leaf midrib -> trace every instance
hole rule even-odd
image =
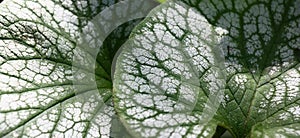
[[[273,36],[265,48],[268,48],[263,50],[267,52],[263,52],[266,53],[271,53],[269,54],[265,54],[261,55],[263,56],[261,61],[260,63],[263,68],[265,68],[271,64],[271,62],[274,58],[275,54],[275,52],[278,48],[278,46],[276,42],[282,37],[282,33],[285,26],[285,21],[287,21],[288,13],[290,9],[288,8],[292,1],[289,0],[287,4],[288,5],[287,8],[284,4],[285,8],[282,16],[283,18],[281,24],[280,24],[274,28],[273,26],[272,29],[272,34],[276,34],[274,35]],[[257,96],[257,90],[260,86],[259,83],[264,74],[262,72],[259,72],[259,77],[257,81],[256,82],[254,92],[252,98],[251,96],[251,101],[248,111],[246,119],[244,123],[244,129],[247,130],[248,123],[250,118],[251,118],[252,106],[254,105],[256,94]],[[271,7],[268,7],[269,13],[273,13],[270,10]],[[253,76],[252,78],[255,80],[256,80]],[[271,18],[272,19],[271,15],[269,15]],[[272,22],[274,20],[273,18]],[[270,5],[269,3],[268,5]],[[277,28],[278,27],[280,28]],[[275,47],[277,48],[274,48]],[[265,61],[266,60],[268,61]]]

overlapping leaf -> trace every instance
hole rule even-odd
[[[95,63],[95,68],[90,68],[83,66],[78,66],[84,64],[73,64],[73,60],[79,58],[74,49],[84,54],[89,54],[85,49],[86,45],[79,45],[84,29],[94,29],[89,26],[91,20],[107,7],[119,2],[118,0],[56,0],[46,1],[42,0],[10,1],[8,0],[0,4],[0,137],[106,137],[113,136],[117,131],[110,131],[113,123],[112,117],[115,113],[110,102],[104,105],[111,97],[112,84],[110,74],[111,63],[114,55],[117,50],[128,36],[136,21],[125,24],[113,32],[106,40],[103,47],[101,47],[99,55],[94,58],[100,61]],[[97,87],[91,87],[83,81],[77,81],[76,71],[80,71],[83,76],[93,73],[94,78],[89,78],[96,81]],[[140,2],[127,9],[134,13],[133,6],[140,6]],[[80,57],[87,60],[90,57]]]
[[[117,66],[116,79],[114,83],[116,107],[121,119],[134,135],[145,137],[212,137],[218,125],[226,128],[236,137],[300,137],[300,95],[299,91],[300,85],[300,69],[299,60],[300,38],[300,0],[241,0],[237,1],[231,0],[218,1],[214,0],[183,0],[181,1],[169,1],[152,12],[149,17],[138,26],[118,59]],[[218,111],[211,120],[203,120],[206,108],[211,108],[207,101],[211,101],[210,95],[217,95],[216,99],[223,101]],[[223,50],[225,61],[221,62],[218,56],[217,47]],[[223,98],[218,97],[222,94],[222,79],[226,79],[225,93]],[[223,72],[220,65],[225,64],[226,77],[222,77]]]

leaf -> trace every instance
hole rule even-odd
[[[156,0],[161,3],[167,2],[166,1],[166,0]]]
[[[99,1],[91,0],[84,0],[80,1],[70,0],[53,0],[49,1],[39,0],[33,0],[19,1],[15,0],[13,1],[4,1],[0,6],[0,137],[108,137],[123,134],[122,126],[116,123],[115,115],[110,98],[112,94],[112,83],[110,71],[111,66],[114,55],[117,50],[127,38],[131,30],[139,20],[129,22],[122,20],[122,27],[112,26],[110,32],[105,32],[105,40],[96,38],[90,39],[92,41],[103,41],[96,45],[86,45],[85,41],[87,33],[102,33],[91,24],[95,23],[98,27],[102,24],[96,24],[100,13],[110,13],[116,11],[106,9],[119,2],[114,0],[103,0]],[[150,4],[145,9],[145,2],[137,1],[131,1],[131,7],[123,7],[124,10],[128,10],[127,14],[133,12],[142,16],[156,4],[148,0]],[[124,11],[122,15],[105,16],[108,20],[110,17],[119,18],[124,14]],[[89,56],[89,50],[97,51],[94,56]],[[84,76],[94,76],[81,81],[79,77],[84,78]],[[142,12],[137,12],[138,7],[144,8]],[[120,132],[110,129],[119,127]],[[92,65],[86,64],[98,60]],[[95,46],[93,50],[90,46]]]
[[[183,0],[181,1],[169,1],[152,11],[149,16],[134,30],[119,57],[117,63],[114,85],[115,97],[115,107],[122,121],[132,134],[138,137],[212,137],[218,126],[222,126],[231,132],[234,137],[300,137],[300,95],[299,91],[300,85],[300,70],[298,50],[300,46],[300,19],[299,0],[280,1],[276,0],[227,1],[207,0]],[[208,108],[212,112],[206,112]]]

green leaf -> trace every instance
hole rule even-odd
[[[156,0],[161,3],[167,2],[166,1],[166,0]]]
[[[218,126],[222,126],[231,132],[234,137],[300,137],[300,68],[299,59],[300,39],[300,0],[294,0],[243,0],[239,1],[227,0],[222,1],[212,0],[184,0],[178,1],[174,0],[165,3],[151,12],[149,16],[135,29],[120,55],[117,62],[114,85],[115,97],[115,107],[122,121],[132,134],[138,137],[212,137]]]
[[[118,0],[50,0],[30,0],[22,1],[14,0],[1,2],[0,9],[0,137],[107,137],[124,134],[122,127],[118,123],[110,100],[112,93],[112,83],[110,70],[115,53],[122,44],[128,37],[133,27],[140,20],[136,20],[128,22],[123,19],[118,29],[116,25],[103,35],[111,35],[101,40],[97,38],[89,39],[92,41],[103,42],[96,45],[87,45],[84,41],[87,35],[100,33],[92,24],[100,26],[103,24],[97,24],[98,15],[106,10],[106,13],[115,12],[106,9],[119,2]],[[122,8],[129,11],[125,14],[140,13],[136,11],[146,2],[137,1],[133,1],[132,6]],[[152,4],[143,9],[145,12],[150,10],[156,4]],[[106,15],[107,19],[112,17],[119,18],[122,14],[116,15]],[[96,55],[92,56],[89,50],[97,51]],[[97,61],[92,65],[86,65],[92,61]],[[119,127],[119,131],[111,130]],[[90,78],[84,78],[88,76],[93,76]],[[90,47],[95,46],[94,49]]]

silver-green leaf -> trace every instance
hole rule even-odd
[[[93,20],[101,12],[121,1],[117,0],[29,0],[22,1],[13,0],[7,0],[0,4],[0,137],[53,137],[57,138],[62,137],[109,137],[119,135],[117,130],[112,130],[112,128],[123,128],[116,121],[115,113],[110,99],[112,94],[111,66],[115,53],[122,44],[128,37],[130,31],[139,20],[129,22],[119,27],[112,28],[111,35],[106,37],[93,51],[100,51],[91,59],[87,50],[88,45],[82,42],[83,36],[86,30],[91,29],[90,33],[98,33],[95,28],[89,26]],[[139,1],[128,7],[122,7],[128,11],[139,13],[134,10],[139,8],[144,2]],[[93,80],[96,85],[95,87],[86,80],[79,80],[78,76],[84,78],[84,76],[95,76],[87,79]],[[89,60],[95,60],[94,65],[78,64]],[[148,8],[144,8],[145,11],[150,10],[154,5],[149,5]],[[112,16],[106,15],[107,19],[111,18]],[[75,63],[74,60],[80,60]]]
[[[134,31],[118,59],[114,83],[115,95],[115,107],[119,114],[122,121],[132,134],[139,137],[212,137],[218,125],[230,131],[234,137],[300,137],[300,66],[299,62],[300,36],[300,0],[220,0],[184,0],[178,1],[174,0],[167,2],[154,10]],[[215,106],[216,102],[222,106]],[[213,113],[215,108],[219,109]],[[209,113],[206,109],[211,109]]]

